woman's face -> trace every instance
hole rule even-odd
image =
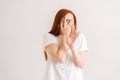
[[[74,31],[72,31],[74,27],[75,29],[74,22],[74,18],[72,14],[71,13],[67,13],[69,14],[66,14],[64,20],[65,18],[65,21],[68,26],[65,26],[69,29],[67,30],[69,35],[70,34]]]
[[[72,14],[70,13],[69,13],[65,15],[65,21],[68,25],[70,22],[74,24],[74,18]]]

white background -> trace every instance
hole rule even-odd
[[[50,29],[52,25],[54,17],[58,10],[62,8],[66,8],[72,10],[76,15],[77,16],[79,29],[84,33],[87,39],[89,51],[87,55],[87,61],[86,65],[84,69],[84,80],[120,80],[120,75],[119,77],[120,71],[120,18],[120,1],[118,0],[0,0],[0,80],[43,80],[44,71],[46,62],[45,61],[43,54],[43,37],[44,33],[48,32]]]

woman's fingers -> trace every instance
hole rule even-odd
[[[71,21],[67,22],[65,22],[66,26],[65,24],[65,29],[67,30],[71,29],[71,27],[73,24],[73,22]]]
[[[61,27],[62,33],[68,36],[71,34],[71,30],[74,24],[75,23],[71,20],[66,20],[66,18],[63,18],[61,21]],[[74,28],[73,30],[72,34],[74,32]]]
[[[63,34],[65,33],[64,24],[64,19],[66,18],[64,18],[61,20],[60,27]]]
[[[78,37],[80,33],[81,32],[77,32],[76,37],[77,39]]]
[[[72,27],[72,32],[71,30],[72,34],[76,34],[77,33],[77,29],[76,31],[74,24]]]
[[[63,32],[63,25],[62,20],[60,24],[61,32]]]
[[[64,22],[63,20],[64,26],[65,29],[67,25],[67,24],[65,16],[64,18]]]
[[[69,27],[73,27],[71,26],[75,23],[72,21],[70,21]]]

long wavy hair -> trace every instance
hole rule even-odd
[[[77,22],[75,14],[70,10],[66,9],[60,9],[57,13],[54,19],[54,20],[51,30],[50,29],[49,33],[55,36],[59,36],[60,34],[60,29],[61,31],[60,25],[61,21],[65,16],[66,14],[71,13],[73,15],[74,19],[74,25],[76,30],[77,28]],[[44,49],[44,55],[47,62],[48,58],[46,51],[45,53],[45,51]]]

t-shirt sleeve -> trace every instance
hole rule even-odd
[[[49,33],[48,33],[44,35],[43,44],[44,49],[47,45],[54,43],[57,44],[57,40],[55,36]]]
[[[79,47],[78,46],[79,50],[80,51],[88,51],[88,47],[87,43],[86,38],[82,33],[81,36],[80,36],[78,45]]]

